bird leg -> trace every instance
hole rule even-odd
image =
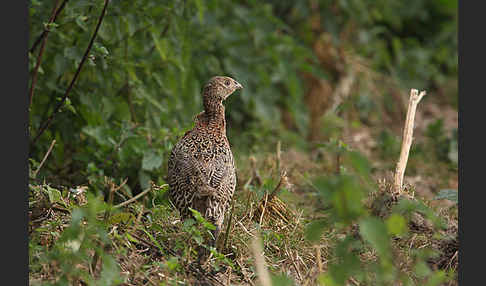
[[[210,242],[210,246],[216,247],[216,243],[218,239],[221,229],[221,227],[219,225],[215,224],[216,229],[211,231],[211,232],[213,236],[213,237]]]

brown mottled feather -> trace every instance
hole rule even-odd
[[[198,210],[205,218],[213,223],[218,228],[214,233],[216,239],[224,219],[224,215],[227,210],[236,186],[236,174],[233,156],[226,135],[226,126],[223,101],[237,89],[243,88],[238,82],[228,77],[217,76],[210,79],[204,88],[203,95],[204,111],[198,114],[195,119],[195,127],[184,135],[173,148],[168,163],[168,171],[169,195],[172,201],[179,211],[183,219],[190,216],[189,207]]]

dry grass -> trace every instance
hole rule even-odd
[[[125,206],[119,211],[132,213],[133,221],[112,224],[108,232],[112,243],[109,251],[115,258],[120,268],[123,285],[258,285],[254,255],[251,243],[259,232],[263,242],[263,258],[268,269],[273,275],[281,273],[293,279],[297,285],[316,285],[319,275],[326,272],[329,264],[335,261],[333,250],[335,239],[353,233],[359,236],[358,228],[328,229],[317,243],[311,243],[305,239],[305,225],[320,212],[318,202],[309,203],[310,190],[306,181],[324,171],[333,170],[332,161],[320,165],[308,155],[293,150],[283,153],[279,163],[276,154],[255,156],[254,163],[241,164],[238,173],[239,183],[235,198],[230,228],[226,224],[223,229],[230,231],[227,242],[219,241],[221,257],[214,253],[206,264],[201,266],[197,264],[198,244],[191,231],[198,230],[205,236],[204,228],[196,225],[190,230],[180,220],[178,214],[168,203],[154,204],[150,209],[137,202]],[[413,249],[431,247],[439,251],[439,256],[429,261],[432,268],[457,270],[457,215],[449,208],[443,208],[441,216],[448,218],[448,228],[442,232],[443,236],[450,235],[450,239],[437,238],[424,221],[410,226],[411,235],[406,239],[395,238],[392,243],[399,269],[406,273],[413,273]],[[69,214],[53,207],[45,198],[32,198],[35,203],[31,208],[31,236],[39,235],[40,243],[48,248],[55,242],[56,236],[69,222]],[[42,262],[40,267],[30,271],[31,284],[42,281],[55,281],[59,270],[55,263]],[[269,202],[267,197],[279,182],[277,166],[286,170],[289,185]],[[369,202],[387,193],[391,180],[381,182],[379,190],[371,195]],[[360,261],[376,261],[377,257],[373,250],[366,250],[359,254]],[[411,187],[403,193],[413,199],[414,193]],[[57,221],[62,225],[52,229],[52,221]],[[397,199],[392,199],[387,202],[389,209]],[[348,285],[358,285],[353,277]],[[45,231],[34,231],[44,226]]]

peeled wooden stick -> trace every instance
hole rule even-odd
[[[253,254],[255,258],[255,264],[258,276],[258,278],[262,286],[271,286],[271,280],[270,275],[266,266],[264,256],[263,250],[261,246],[261,240],[259,236],[260,235],[256,235],[252,241],[252,248]]]
[[[422,97],[426,95],[426,91],[421,91],[420,95],[416,89],[411,89],[409,102],[403,134],[400,156],[396,166],[394,181],[394,192],[399,194],[402,190],[403,179],[408,159],[413,137],[414,120],[417,106],[420,101]]]

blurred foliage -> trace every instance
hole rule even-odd
[[[88,203],[81,207],[67,198],[70,191],[62,191],[47,185],[35,186],[30,185],[30,194],[34,199],[29,201],[36,205],[42,202],[44,197],[48,197],[47,204],[60,204],[71,212],[70,222],[64,227],[60,219],[50,221],[47,225],[35,228],[36,235],[29,236],[29,266],[30,272],[35,272],[46,266],[56,279],[56,282],[41,285],[73,285],[82,280],[91,285],[118,285],[123,282],[120,278],[120,268],[114,257],[104,250],[103,244],[110,244],[110,238],[106,229],[113,223],[98,219],[97,215],[110,209],[103,199],[90,193],[86,194]],[[96,252],[101,259],[101,266],[102,270],[99,277],[92,276],[89,269],[79,265],[90,265],[93,260],[92,255]],[[58,232],[59,228],[64,228],[62,232]]]
[[[439,285],[450,279],[443,270],[432,270],[426,261],[436,254],[430,249],[412,249],[413,272],[408,272],[398,265],[405,263],[400,256],[397,245],[391,243],[395,240],[406,240],[411,238],[413,234],[408,229],[414,213],[420,213],[434,225],[434,231],[445,228],[445,222],[430,208],[420,201],[412,200],[402,197],[391,209],[390,213],[383,217],[373,215],[365,202],[371,192],[379,188],[372,183],[369,161],[357,152],[342,149],[338,151],[346,158],[339,175],[317,177],[312,184],[321,197],[323,201],[328,202],[325,218],[312,221],[306,226],[306,236],[309,241],[316,243],[324,236],[329,239],[326,243],[332,243],[334,261],[328,265],[328,270],[317,278],[321,285],[347,285],[346,281],[353,278],[358,284],[373,285],[415,285],[426,282],[430,285]],[[450,192],[438,198],[449,198]],[[345,234],[335,235],[336,230]]]
[[[224,74],[236,78],[246,88],[228,99],[228,135],[233,145],[244,150],[264,148],[262,138],[271,143],[280,135],[301,147],[307,129],[307,109],[303,100],[306,87],[300,76],[303,70],[319,78],[334,80],[331,73],[320,66],[311,46],[318,36],[313,32],[309,18],[316,8],[320,14],[322,30],[331,34],[334,45],[347,47],[355,53],[371,60],[372,68],[397,79],[407,87],[428,88],[440,87],[447,79],[457,75],[457,1],[438,0],[420,1],[352,1],[346,0],[298,1],[161,1],[146,0],[138,1],[112,0],[85,65],[68,99],[50,127],[31,148],[30,157],[40,162],[53,138],[58,142],[42,172],[49,180],[69,184],[80,184],[103,175],[129,177],[129,189],[147,188],[150,178],[162,184],[167,156],[176,139],[191,127],[193,116],[202,110],[200,92],[203,84],[213,75]],[[91,0],[68,1],[54,24],[46,25],[54,2],[32,0],[29,6],[30,46],[46,27],[50,32],[42,59],[30,113],[29,129],[32,138],[60,100],[81,60],[102,9],[102,2]],[[296,137],[285,131],[280,123],[281,109],[288,110],[297,123]],[[365,92],[356,103],[363,119],[372,106]],[[30,72],[35,67],[39,46],[29,55]],[[354,37],[345,42],[340,40],[342,32],[350,28]],[[456,91],[447,89],[454,99]]]

